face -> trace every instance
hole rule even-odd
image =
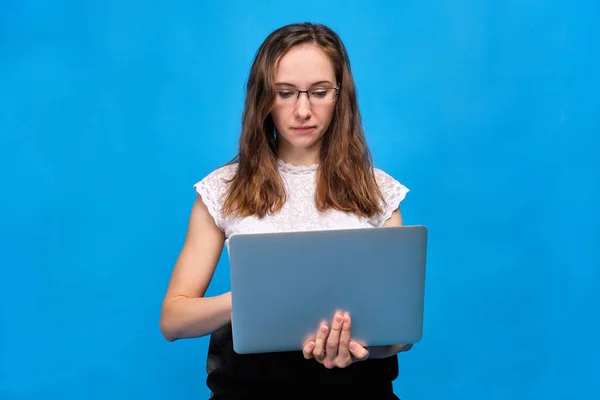
[[[331,122],[336,100],[335,91],[326,89],[337,88],[333,64],[324,51],[314,45],[304,45],[292,49],[282,57],[275,72],[276,96],[276,101],[271,113],[276,129],[280,157],[291,159],[302,162],[302,159],[312,158],[306,162],[315,162],[318,157],[319,150],[323,135]],[[310,90],[311,100],[306,93],[301,93],[297,99],[295,90]]]

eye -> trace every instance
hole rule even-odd
[[[328,92],[328,90],[326,89],[316,89],[311,91],[311,96],[319,97],[322,98],[326,96]]]
[[[292,96],[293,96],[294,92],[287,90],[278,90],[277,92],[278,96],[284,99],[288,98]]]

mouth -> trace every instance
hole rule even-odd
[[[316,129],[316,126],[298,126],[290,128],[295,132],[300,133],[309,133]]]

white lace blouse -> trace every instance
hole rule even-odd
[[[254,217],[237,218],[225,217],[221,212],[227,188],[224,178],[228,179],[232,177],[236,170],[237,164],[226,165],[213,171],[198,182],[194,186],[217,225],[225,234],[227,247],[230,238],[235,234],[280,232],[318,230],[347,229],[381,227],[397,208],[410,190],[382,170],[374,169],[375,176],[385,201],[382,205],[383,213],[372,218],[359,218],[353,214],[334,210],[323,212],[318,211],[315,204],[316,172],[318,165],[306,166],[295,166],[278,160],[279,170],[286,185],[288,197],[281,211],[274,215],[268,215],[261,219]]]

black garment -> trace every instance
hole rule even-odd
[[[301,351],[261,354],[241,355],[233,351],[231,324],[227,324],[211,335],[207,362],[207,385],[213,394],[211,400],[233,400],[258,398],[263,399],[276,399],[296,398],[303,396],[313,399],[323,398],[332,399],[346,393],[353,398],[366,398],[374,400],[397,399],[393,392],[392,382],[398,377],[398,364],[397,355],[384,359],[371,359],[353,364],[349,367],[328,369],[314,360],[305,360]]]

